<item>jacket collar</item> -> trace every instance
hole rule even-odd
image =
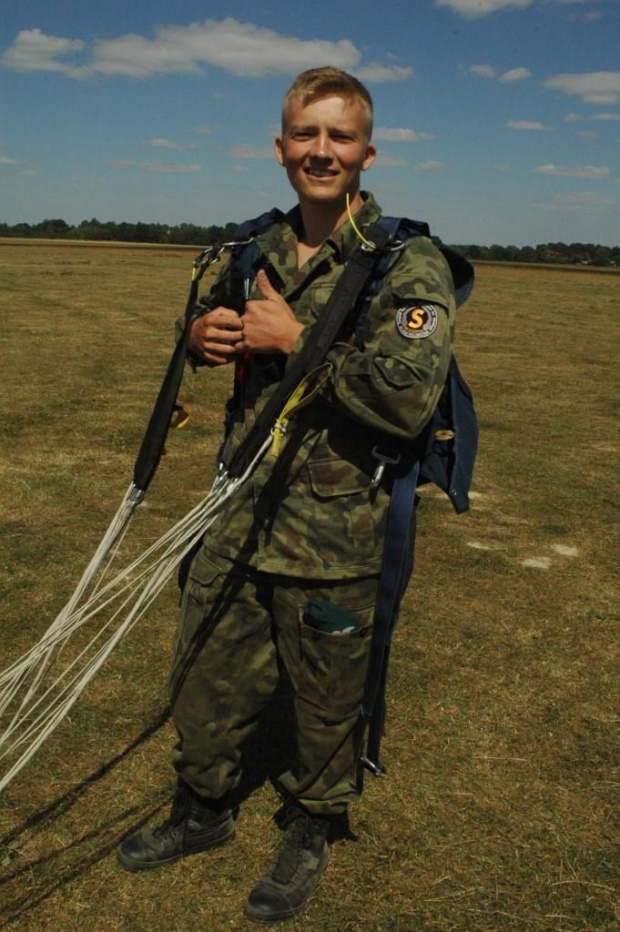
[[[330,250],[337,262],[346,262],[353,251],[359,243],[359,239],[349,219],[347,219],[332,235],[325,240],[317,255],[324,257],[326,247]],[[361,193],[364,203],[354,216],[356,226],[362,230],[377,220],[381,215],[381,209],[371,193],[363,191]],[[285,222],[291,229],[297,240],[302,231],[301,213],[298,205],[285,215]]]

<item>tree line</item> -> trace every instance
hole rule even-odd
[[[12,225],[0,222],[0,237],[7,237],[84,240],[201,246],[232,239],[239,224],[229,222],[224,226],[201,226],[189,223],[184,223],[174,226],[160,223],[102,222],[93,218],[72,226],[62,219],[46,219],[36,224],[20,223]]]
[[[202,226],[189,223],[172,225],[158,223],[102,222],[93,218],[72,226],[62,219],[46,219],[36,224],[20,223],[13,225],[0,222],[0,237],[26,237],[52,239],[65,239],[201,246],[233,239],[238,224]],[[590,243],[571,243],[557,242],[523,247],[514,246],[462,244],[454,247],[463,255],[473,261],[503,261],[520,263],[575,264],[609,267],[620,267],[620,246],[609,247]]]

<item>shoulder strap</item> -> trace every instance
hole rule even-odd
[[[474,270],[471,264],[463,257],[448,247],[439,244],[438,248],[446,260],[450,268],[455,288],[457,308],[461,306],[467,300],[473,288],[474,280]],[[395,238],[403,240],[417,236],[431,237],[430,230],[427,223],[406,218],[382,217],[378,222],[383,226],[392,231]]]
[[[364,349],[364,333],[366,321],[372,300],[379,293],[388,270],[397,259],[400,250],[392,249],[392,251],[385,252],[377,266],[374,277],[368,285],[360,299],[354,312],[353,331],[360,349]],[[374,224],[387,234],[392,244],[414,236],[430,236],[429,226],[424,222],[414,221],[401,218],[382,216]]]
[[[260,215],[256,218],[245,221],[239,225],[235,234],[235,242],[243,243],[243,241],[258,235],[274,223],[283,221],[285,215],[277,207]]]
[[[362,245],[358,246],[347,263],[316,323],[311,327],[299,353],[286,367],[283,377],[240,446],[236,450],[227,466],[227,474],[233,478],[241,475],[263,444],[272,428],[275,420],[294,389],[307,374],[321,364],[345,321],[375,276],[377,266],[391,247],[390,235],[384,230],[373,224],[368,232],[377,248],[370,250]]]
[[[275,208],[256,218],[246,221],[239,226],[236,232],[234,244],[231,248],[230,273],[231,281],[231,296],[234,309],[241,313],[247,296],[247,291],[250,283],[254,277],[260,250],[255,238],[274,224],[280,222],[284,219],[284,215],[279,209]]]

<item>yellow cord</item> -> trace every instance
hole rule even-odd
[[[369,248],[375,250],[376,245],[364,237],[355,222],[350,206],[350,197],[347,191],[346,198],[346,207],[349,220],[357,237]]]
[[[274,426],[272,433],[272,442],[269,452],[275,459],[279,456],[284,438],[288,430],[289,422],[296,412],[310,403],[325,383],[331,367],[329,363],[323,363],[304,377],[300,382],[284,407]]]

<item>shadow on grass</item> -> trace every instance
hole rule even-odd
[[[78,861],[50,881],[23,897],[8,905],[6,913],[0,920],[0,928],[20,918],[45,901],[53,894],[81,876],[91,867],[95,865],[114,851],[118,842],[116,834],[114,838],[105,842],[88,854],[80,857]],[[5,883],[15,879],[25,872],[29,873],[36,867],[51,861],[107,832],[112,827],[140,810],[138,806],[125,811],[106,824],[76,840],[62,849],[46,857],[29,862],[0,882]],[[134,824],[135,828],[140,827],[152,819],[164,806],[165,801],[160,801]]]
[[[56,862],[54,878],[46,879],[25,895],[5,905],[0,922],[0,929],[29,913],[55,893],[79,878],[91,868],[113,853],[120,839],[137,831],[167,809],[169,798],[169,785],[139,804],[123,811],[98,827],[45,856],[31,860],[9,871],[0,881],[0,887],[17,880],[26,873],[32,881],[37,876],[34,872]],[[242,779],[235,793],[234,805],[238,805],[249,797],[251,793],[268,781],[277,788],[277,779],[292,755],[294,717],[289,687],[283,680],[264,712],[254,733],[243,748]],[[88,790],[112,771],[126,758],[159,730],[170,719],[170,710],[167,706],[126,748],[49,805],[30,816],[0,839],[0,849],[18,848],[14,843],[39,826],[47,827],[64,817]],[[74,862],[59,870],[59,860],[73,851]],[[95,843],[94,850],[84,852],[84,846]]]
[[[44,823],[56,821],[66,814],[91,787],[108,774],[135,750],[159,730],[170,718],[170,708],[166,707],[126,748],[60,797],[44,808],[33,814],[0,839],[0,849],[12,849],[22,835]],[[5,914],[0,920],[0,928],[33,909],[56,891],[78,877],[113,851],[119,838],[115,832],[113,839],[105,842],[94,851],[80,859],[51,881],[9,905]],[[13,881],[36,868],[54,861],[73,849],[109,833],[110,829],[143,810],[143,806],[135,806],[125,811],[103,825],[49,855],[27,862],[0,879],[0,886]],[[162,808],[166,800],[159,797],[156,803],[134,823],[134,830],[150,820]]]
[[[70,810],[86,791],[91,786],[107,775],[133,751],[158,731],[168,720],[170,716],[170,708],[166,707],[126,748],[60,797],[41,810],[33,814],[6,835],[0,839],[0,847],[9,847],[11,843],[26,831],[35,827],[45,820],[58,818]],[[7,881],[3,879],[0,884]]]

